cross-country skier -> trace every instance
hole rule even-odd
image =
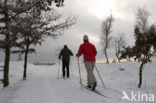
[[[69,68],[70,60],[70,56],[73,56],[73,54],[71,50],[66,46],[68,45],[64,45],[64,47],[61,51],[59,55],[59,59],[63,58],[62,59],[62,69],[63,77],[64,79],[67,71],[67,77],[68,79],[70,75]]]
[[[79,57],[83,54],[85,66],[87,73],[87,83],[88,81],[87,85],[88,83],[87,87],[90,88],[92,88],[92,90],[96,90],[95,89],[97,85],[97,82],[95,76],[93,72],[95,64],[96,58],[95,60],[95,55],[96,57],[97,53],[96,49],[94,45],[90,43],[87,35],[84,35],[83,38],[84,43],[80,45],[78,52],[76,55],[78,58],[79,60]]]

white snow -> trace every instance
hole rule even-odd
[[[147,64],[144,69],[143,72],[143,79],[142,88],[137,88],[138,81],[138,77],[139,63],[135,62],[114,63],[110,64],[96,64],[97,67],[100,73],[106,87],[104,89],[103,87],[99,77],[96,71],[97,70],[94,70],[98,83],[97,90],[99,91],[108,97],[108,98],[101,96],[90,91],[80,87],[79,78],[78,67],[77,63],[72,62],[70,66],[71,70],[71,75],[69,79],[63,79],[61,75],[62,74],[61,67],[59,68],[59,64],[51,65],[53,66],[39,65],[34,65],[29,63],[28,66],[27,78],[26,80],[22,80],[23,68],[23,62],[11,62],[10,65],[10,84],[7,88],[3,88],[1,83],[0,85],[0,103],[132,103],[132,101],[125,100],[121,100],[123,91],[130,95],[131,92],[140,93],[152,94],[156,95],[156,77],[155,79],[156,71],[156,60],[152,60],[154,61],[150,64]],[[86,72],[84,66],[84,64],[80,64],[82,80],[83,84],[86,84]],[[156,99],[155,101],[151,102],[150,101],[144,102],[138,101],[138,103],[156,103]],[[58,68],[60,69],[60,75],[58,80],[58,78]],[[124,68],[124,71],[119,70],[119,68]],[[0,77],[2,77],[2,73],[0,73]]]

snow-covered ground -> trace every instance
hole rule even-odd
[[[3,89],[1,83],[0,86],[0,103],[134,103],[132,102],[137,103],[135,102],[141,103],[156,103],[156,99],[152,102],[148,100],[149,101],[145,101],[148,98],[143,98],[145,100],[144,101],[138,101],[138,98],[140,99],[142,94],[147,94],[146,96],[151,100],[150,96],[152,96],[150,94],[156,95],[156,60],[152,60],[154,61],[150,64],[147,64],[144,69],[143,72],[143,81],[142,88],[137,88],[138,80],[138,73],[139,63],[135,62],[114,63],[112,64],[96,64],[97,67],[100,73],[105,85],[105,88],[103,88],[102,84],[95,69],[94,73],[95,72],[98,83],[98,87],[96,89],[108,97],[104,97],[94,93],[86,89],[80,87],[79,78],[78,67],[77,63],[71,63],[71,75],[69,79],[63,79],[62,80],[61,74],[59,79],[58,78],[58,72],[59,64],[57,64],[50,66],[28,64],[28,71],[27,78],[26,80],[22,80],[23,67],[23,62],[11,62],[10,69],[10,83],[9,87]],[[136,102],[133,97],[131,101],[124,99],[126,100],[120,100],[123,96],[123,90],[130,98],[132,91],[134,94],[136,100],[137,98]],[[86,84],[86,72],[83,64],[80,65],[81,71],[83,84]],[[62,74],[61,70],[61,66],[60,68],[60,75],[61,73]],[[122,71],[118,69],[126,69]],[[0,73],[0,76],[2,76],[2,73]]]

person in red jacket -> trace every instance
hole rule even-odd
[[[91,88],[93,89],[91,90],[95,90],[95,89],[97,85],[97,82],[95,76],[93,72],[96,59],[95,58],[96,54],[97,56],[97,52],[95,46],[89,42],[88,37],[89,36],[85,35],[83,37],[84,43],[80,45],[78,52],[76,55],[78,58],[83,54],[84,60],[85,65],[87,73],[87,82],[88,86],[86,87]]]

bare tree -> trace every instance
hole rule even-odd
[[[33,45],[41,44],[45,37],[49,36],[53,38],[55,38],[63,34],[63,32],[69,28],[76,23],[76,18],[74,17],[69,17],[62,21],[62,15],[58,14],[53,10],[50,12],[44,12],[44,16],[42,13],[38,15],[33,9],[31,13],[29,11],[29,16],[27,12],[27,16],[18,18],[18,20],[16,22],[16,27],[18,27],[19,32],[21,35],[21,37],[22,41],[18,43],[21,47],[18,51],[14,51],[15,53],[18,52],[24,53],[25,57],[24,62],[24,66],[23,79],[26,79],[26,77],[28,54],[31,53],[35,52],[35,49],[30,47]],[[17,26],[21,24],[22,22],[23,26]]]
[[[108,64],[109,62],[107,52],[107,50],[110,46],[112,40],[112,36],[110,35],[112,31],[112,24],[114,20],[113,16],[112,15],[112,14],[106,18],[102,23],[101,27],[102,29],[101,39],[101,43],[103,47],[103,51],[107,61]]]
[[[12,29],[10,24],[12,24],[11,22],[17,17],[22,14],[27,12],[33,8],[31,7],[36,7],[36,11],[37,11],[39,15],[42,11],[46,11],[50,10],[50,7],[53,1],[59,8],[62,5],[64,0],[1,0],[0,3],[0,16],[2,16],[2,18],[0,18],[0,23],[2,23],[5,25],[1,26],[0,27],[0,36],[1,34],[0,43],[0,48],[4,49],[5,53],[4,68],[3,86],[6,87],[9,85],[9,69],[10,53],[11,47],[16,46],[13,44],[17,44],[15,42],[18,38],[18,33],[13,33]]]
[[[115,37],[113,38],[114,40],[115,54],[119,62],[120,62],[120,58],[119,57],[121,56],[119,56],[121,52],[122,49],[124,49],[122,48],[126,46],[126,42],[124,38],[124,36],[118,36],[120,37]],[[119,35],[120,35],[120,34],[119,33]]]
[[[150,15],[150,14],[146,9],[145,7],[138,7],[136,15],[136,22],[135,27],[137,27],[140,31],[141,33],[145,33],[148,29],[149,28],[148,23],[148,19]]]

